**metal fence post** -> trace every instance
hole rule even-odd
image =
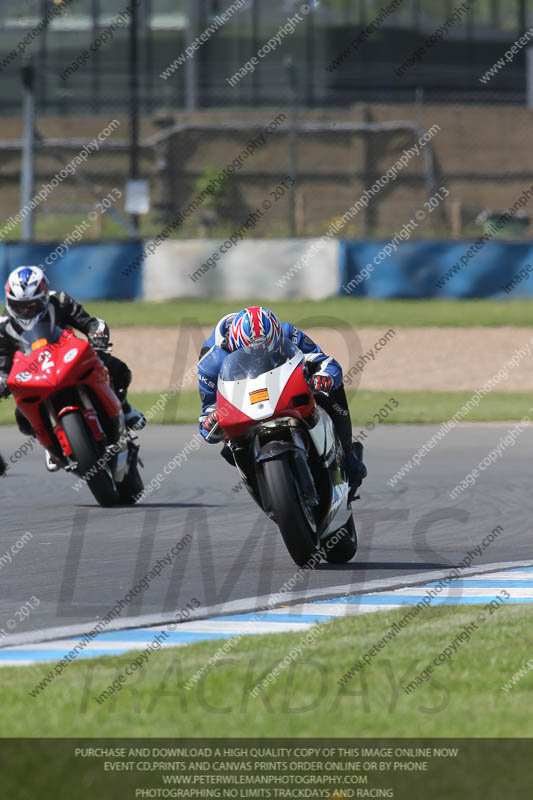
[[[252,56],[255,56],[259,46],[260,19],[259,0],[252,0],[251,12],[252,14]],[[254,70],[251,77],[252,91],[252,104],[257,107],[258,101],[259,78],[258,71]]]
[[[29,57],[22,67],[21,73],[23,88],[23,118],[24,124],[21,175],[21,210],[28,209],[22,220],[22,240],[30,243],[33,239],[33,230],[34,214],[31,204],[34,188],[34,161],[35,139],[35,72],[32,60]]]
[[[130,72],[130,178],[135,180],[138,176],[139,144],[139,70],[138,47],[138,19],[137,8],[133,3],[131,7],[129,64]],[[132,215],[131,221],[135,229],[138,230],[138,216]]]
[[[289,222],[290,236],[295,237],[297,233],[296,228],[296,193],[297,171],[297,135],[298,113],[297,99],[298,95],[297,76],[296,68],[292,57],[288,56],[285,60],[285,65],[287,69],[291,112],[289,134],[289,173],[294,182],[292,184],[289,191]]]
[[[185,64],[186,106],[187,110],[196,110],[198,106],[198,59],[195,52],[192,57],[187,59]],[[186,39],[186,43],[187,47],[191,47],[197,35],[199,8],[198,0],[188,0],[188,13]]]
[[[39,37],[39,70],[40,86],[39,99],[40,109],[45,111],[47,107],[47,70],[48,40],[48,24],[43,29]],[[40,9],[42,20],[46,20],[50,5],[49,0],[41,0]]]
[[[99,49],[96,49],[92,56],[92,63],[91,67],[92,77],[92,106],[94,113],[100,113],[100,76],[101,70]],[[92,33],[93,41],[98,37],[100,12],[100,0],[91,0]]]
[[[526,49],[526,103],[528,108],[533,108],[533,46],[531,46]]]

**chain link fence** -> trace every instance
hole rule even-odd
[[[480,232],[487,219],[509,207],[533,182],[530,152],[531,113],[528,107],[528,32],[533,24],[533,2],[527,0],[249,0],[134,0],[137,14],[136,58],[132,61],[130,30],[133,4],[128,0],[3,1],[0,8],[0,80],[2,84],[0,171],[4,190],[0,199],[0,227],[20,210],[19,179],[21,160],[21,64],[31,54],[37,69],[36,99],[37,111],[36,192],[114,118],[121,125],[36,208],[37,238],[62,237],[104,196],[117,187],[123,192],[130,170],[130,123],[132,70],[138,73],[137,102],[140,117],[139,176],[150,183],[151,209],[140,221],[140,234],[154,235],[173,222],[172,236],[187,238],[226,235],[242,225],[257,208],[264,212],[247,236],[321,236],[379,181],[384,182],[343,228],[341,237],[389,238],[422,208],[426,214],[412,238],[460,237]],[[86,232],[89,238],[129,236],[119,216],[106,213]],[[383,178],[415,145],[424,131],[439,128],[430,145],[431,166],[420,149],[392,179]],[[506,236],[525,236],[527,212]],[[9,226],[9,238],[18,236],[18,225]],[[123,198],[116,209],[124,216]],[[250,144],[265,136],[262,146]]]

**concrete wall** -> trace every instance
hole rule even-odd
[[[319,247],[317,240],[290,240],[244,241],[224,253],[220,252],[228,242],[195,240],[163,243],[154,254],[148,256],[144,264],[143,295],[146,300],[162,300],[180,297],[238,299],[258,297],[268,300],[291,298],[319,299],[337,294],[339,285],[339,242],[330,241],[316,253],[311,252],[315,246]],[[309,262],[299,270],[297,264],[302,258]]]

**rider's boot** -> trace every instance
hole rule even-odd
[[[363,480],[367,475],[367,469],[362,459],[363,453],[363,445],[359,442],[353,442],[349,448],[345,452],[345,467],[350,488],[348,502],[352,502],[355,498],[357,491]]]
[[[45,461],[46,467],[49,472],[56,472],[60,470],[61,466],[55,457],[51,454],[49,450],[45,450]]]
[[[130,404],[127,399],[127,386],[122,386],[118,389],[115,385],[115,391],[122,405],[126,426],[129,430],[138,431],[144,428],[146,424],[146,419],[143,414],[133,407]]]
[[[128,401],[124,400],[122,403],[126,425],[128,429],[138,431],[144,428],[146,424],[146,419],[143,414],[130,405]]]

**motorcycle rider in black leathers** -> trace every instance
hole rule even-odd
[[[90,344],[99,351],[99,357],[108,369],[113,387],[122,404],[127,427],[139,431],[146,423],[144,416],[127,402],[127,390],[133,377],[125,362],[103,351],[109,344],[110,331],[104,320],[90,316],[82,305],[64,292],[50,291],[48,280],[39,267],[18,267],[10,275],[5,287],[6,307],[0,319],[0,398],[9,396],[7,381],[12,365],[14,354],[19,347],[22,333],[31,328],[39,321],[47,319],[62,328],[73,328],[85,334]],[[20,431],[25,435],[35,435],[30,423],[17,407],[15,414]],[[46,452],[46,466],[52,472],[59,468],[51,455]]]

